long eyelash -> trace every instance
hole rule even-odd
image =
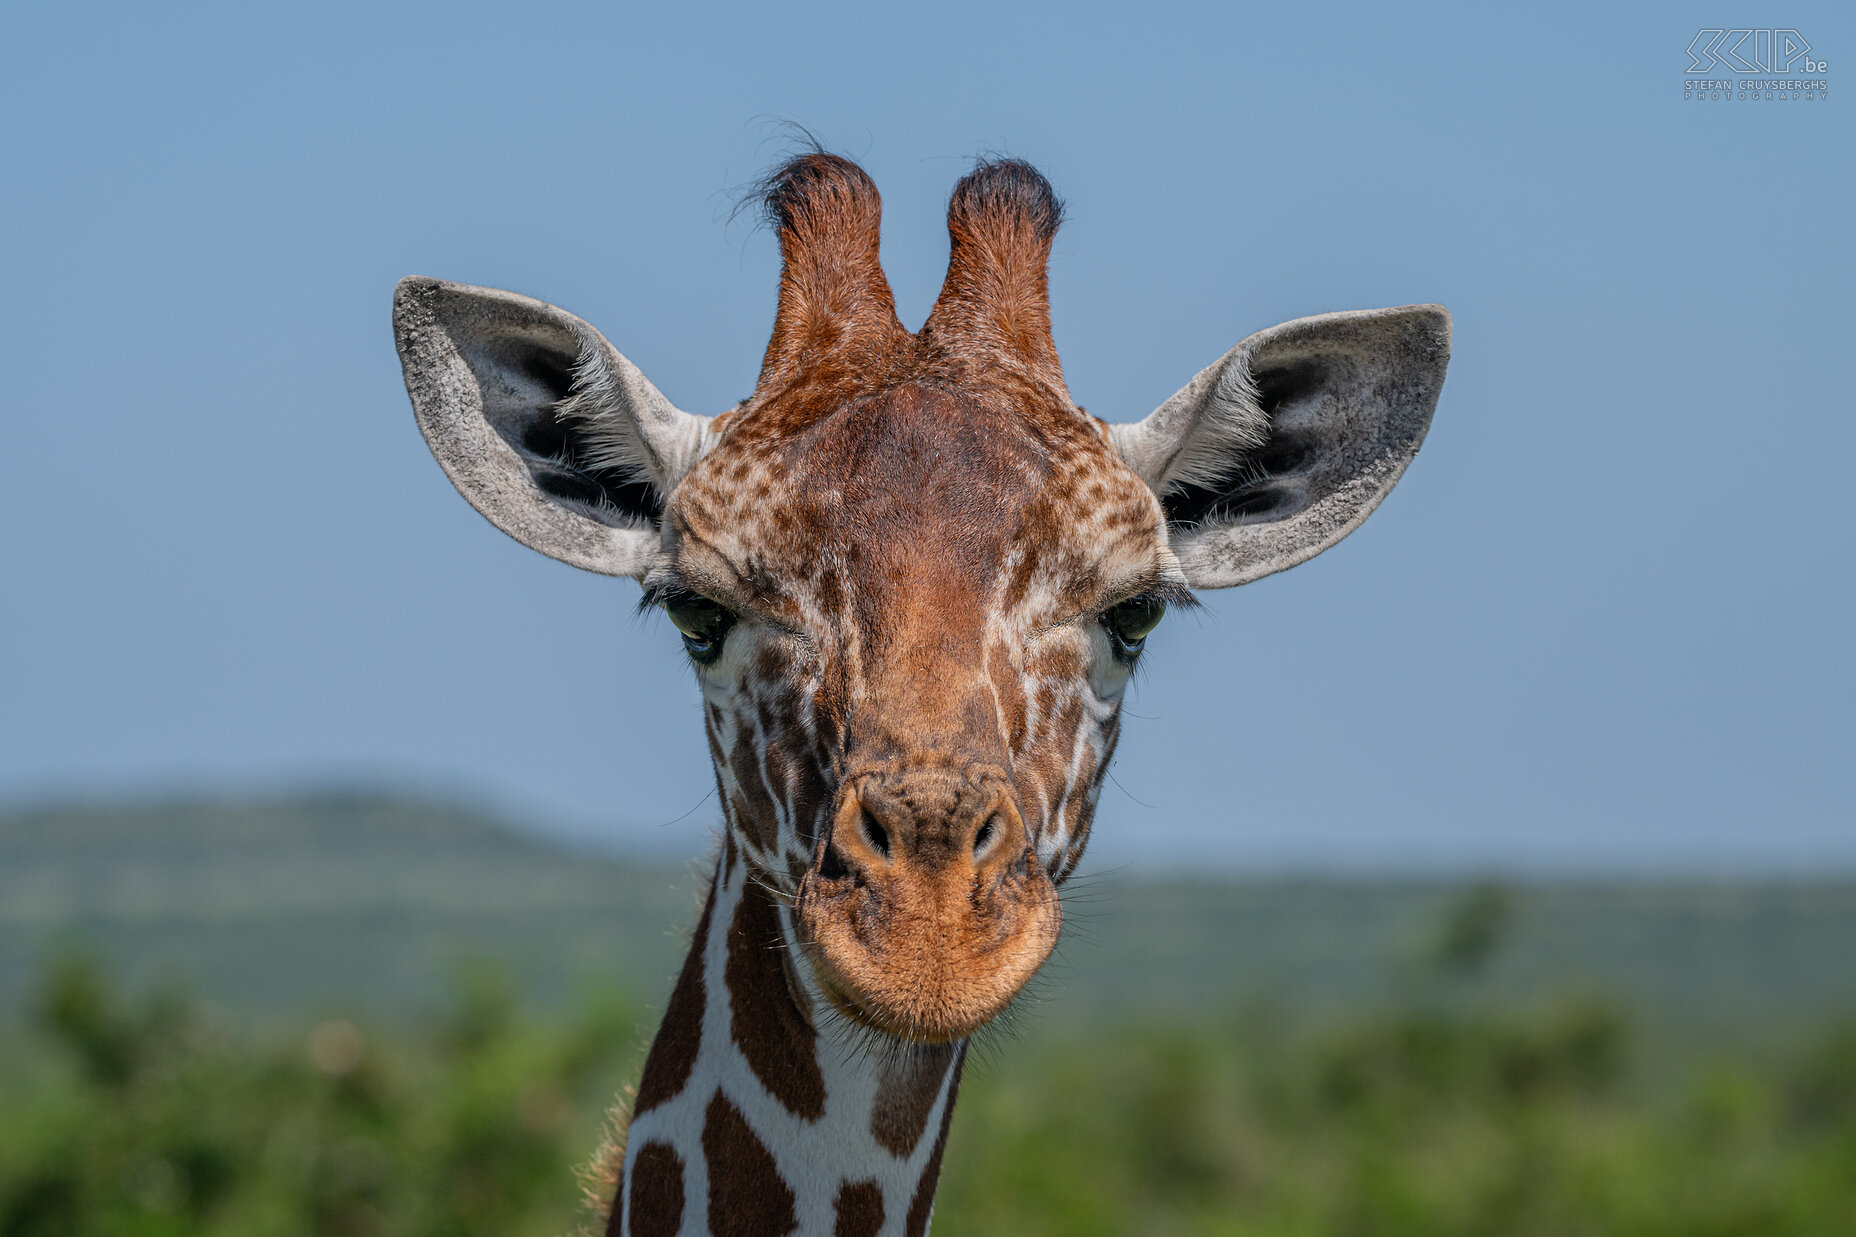
[[[1165,580],[1146,590],[1145,595],[1158,599],[1169,607],[1184,610],[1193,610],[1203,608],[1203,604],[1186,585]]]
[[[1170,609],[1189,611],[1203,608],[1203,604],[1187,586],[1169,581],[1159,581],[1137,592],[1121,598],[1117,605],[1145,598],[1159,601]]]
[[[698,595],[682,585],[680,581],[670,579],[646,586],[637,604],[637,613],[643,614],[653,609],[665,606],[674,601],[686,598],[693,598]]]

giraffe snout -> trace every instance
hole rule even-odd
[[[1052,880],[1037,859],[1009,782],[999,770],[930,770],[848,779],[816,861],[800,884],[796,926],[826,996],[842,1015],[884,1032],[918,1040],[941,1041],[962,1038],[1000,1013],[1049,955],[1060,929],[1061,915]]]

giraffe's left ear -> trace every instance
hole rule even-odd
[[[1124,462],[1157,492],[1167,515],[1170,543],[1194,589],[1237,586],[1298,564],[1336,543],[1361,524],[1395,484],[1424,441],[1445,375],[1450,351],[1451,319],[1440,305],[1327,314],[1292,321],[1249,336],[1141,422],[1109,426],[1112,441]]]

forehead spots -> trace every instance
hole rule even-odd
[[[828,640],[831,628],[853,620],[872,627],[871,606],[881,606],[888,621],[897,605],[931,604],[947,615],[957,608],[979,617],[1033,604],[1043,608],[1084,607],[1119,579],[1154,575],[1165,554],[1161,512],[1150,491],[1111,454],[1096,425],[1072,407],[1049,401],[1016,408],[994,391],[955,393],[925,381],[902,384],[803,416],[742,421],[678,489],[672,501],[673,538],[699,568],[715,569],[713,559],[768,613]]]

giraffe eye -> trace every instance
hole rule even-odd
[[[665,610],[671,622],[679,631],[690,657],[699,665],[710,665],[719,658],[727,633],[736,621],[734,614],[714,601],[696,594],[680,594],[665,600]]]
[[[1117,658],[1125,663],[1131,663],[1140,652],[1147,637],[1159,623],[1167,607],[1162,599],[1150,594],[1127,599],[1101,614],[1101,622],[1108,633]]]

